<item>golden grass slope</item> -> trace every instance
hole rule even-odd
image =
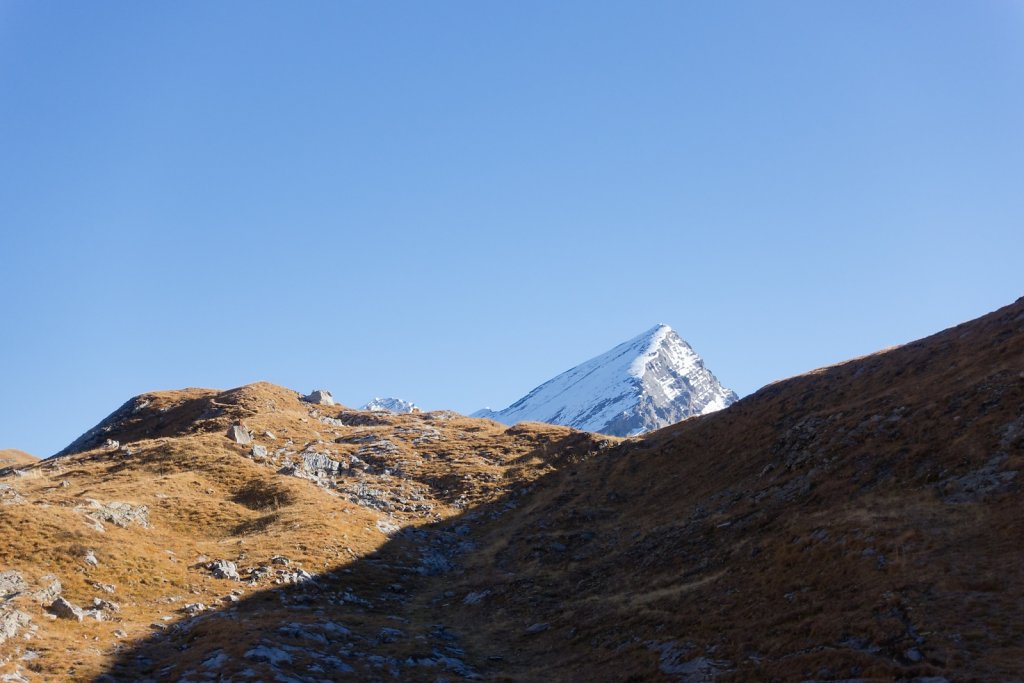
[[[119,447],[100,446],[40,462],[0,481],[14,488],[26,503],[4,507],[0,516],[0,569],[19,570],[34,588],[52,574],[63,583],[65,598],[86,608],[95,597],[117,601],[122,609],[108,621],[70,622],[50,619],[44,607],[21,597],[15,603],[33,618],[36,628],[0,645],[4,671],[45,680],[85,680],[101,674],[124,648],[186,617],[180,608],[194,602],[221,609],[234,591],[244,596],[274,584],[275,574],[249,584],[215,579],[204,565],[217,558],[235,561],[241,569],[270,565],[272,556],[287,556],[289,571],[299,568],[314,574],[361,559],[384,545],[395,528],[433,523],[552,471],[554,459],[573,449],[590,450],[610,441],[543,424],[515,429],[446,412],[390,416],[301,403],[296,393],[264,382],[225,392],[197,389],[146,394],[129,402],[133,407],[95,441],[117,440]],[[278,472],[285,460],[308,448],[341,460],[385,439],[394,448],[383,455],[366,451],[359,459],[366,468],[345,477],[373,491],[372,500],[389,511],[354,503],[349,493]],[[149,526],[104,524],[101,532],[90,518],[92,499],[100,503],[121,502],[148,508]],[[244,423],[271,455],[253,459],[250,447],[236,444],[225,435],[229,425]],[[566,446],[554,455],[547,450],[560,440]],[[120,677],[137,681],[143,674],[133,671]],[[90,551],[99,563],[94,566],[85,561]]]
[[[2,477],[26,502],[0,508],[0,569],[20,569],[31,589],[11,599],[37,626],[0,645],[1,671],[38,680],[449,680],[910,681],[1024,680],[1024,536],[1020,471],[1024,464],[1024,299],[1011,306],[921,341],[770,385],[722,412],[692,419],[639,439],[620,441],[543,424],[504,425],[447,413],[382,415],[302,403],[294,392],[262,382],[226,392],[196,389],[143,395],[126,404],[75,452]],[[29,594],[50,576],[61,579],[66,597],[80,606],[99,596],[122,603],[110,621],[51,621]],[[91,500],[147,506],[150,526],[96,527]],[[303,452],[345,465],[334,478],[293,476]],[[215,579],[205,565],[212,559],[232,560],[246,581]],[[228,440],[227,428],[243,422],[267,456]],[[287,584],[297,566],[316,580]],[[187,602],[213,608],[190,614],[180,611]]]
[[[0,449],[0,469],[11,467],[20,467],[30,465],[37,462],[38,458],[22,451],[15,449]]]

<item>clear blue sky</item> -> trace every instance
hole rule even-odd
[[[263,379],[304,391],[323,386],[352,406],[379,395],[398,395],[430,408],[502,407],[541,381],[663,321],[679,330],[725,384],[745,395],[776,379],[916,338],[1007,304],[1024,293],[1024,3],[1019,1],[681,2],[60,2],[0,0],[0,369],[0,445],[46,455],[56,451],[135,393],[188,386],[230,387]]]

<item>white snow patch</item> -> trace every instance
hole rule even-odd
[[[737,399],[736,395],[723,387],[705,367],[695,351],[667,325],[659,324],[630,340],[561,374],[536,388],[504,410],[494,411],[486,409],[474,413],[473,417],[485,417],[507,424],[523,421],[536,421],[565,425],[588,431],[633,435],[661,427],[692,415],[704,414],[725,407]]]

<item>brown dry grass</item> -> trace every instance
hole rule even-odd
[[[16,656],[27,647],[41,654],[30,665],[44,680],[85,679],[109,668],[121,679],[178,676],[218,647],[233,656],[233,670],[255,664],[240,658],[246,648],[307,613],[284,602],[298,592],[265,584],[244,588],[247,598],[217,618],[156,638],[151,624],[184,619],[176,610],[184,602],[215,604],[239,584],[210,578],[200,559],[226,558],[251,567],[282,553],[311,572],[323,572],[319,612],[365,634],[396,624],[425,638],[440,621],[460,634],[466,661],[492,680],[653,680],[665,676],[658,659],[667,650],[724,662],[720,680],[894,679],[943,674],[952,680],[1018,680],[1024,677],[1024,560],[1020,478],[994,488],[963,488],[986,471],[1019,472],[1024,466],[1024,301],[925,340],[771,385],[729,409],[621,443],[539,423],[513,427],[446,414],[384,416],[302,404],[295,393],[263,382],[226,392],[196,389],[154,393],[110,435],[132,448],[132,455],[97,448],[32,465],[27,476],[2,478],[26,496],[30,504],[0,509],[0,568],[20,568],[32,582],[51,572],[62,579],[69,599],[82,605],[98,594],[92,582],[112,583],[123,606],[118,622],[48,622],[38,607],[26,607],[41,626],[33,640],[0,644],[0,657]],[[397,496],[421,495],[433,508],[382,513],[277,471],[281,461],[259,463],[223,435],[229,424],[244,422],[272,450],[291,440],[294,452],[309,444],[344,461],[372,438],[391,440],[394,450],[362,456],[376,471],[371,483]],[[376,523],[383,518],[437,536],[471,523],[476,544],[450,573],[416,578],[407,571],[426,535],[383,535]],[[90,529],[76,508],[87,498],[148,505],[153,527]],[[400,659],[424,655],[413,639],[377,645],[375,652]],[[323,599],[349,589],[383,604],[367,609]],[[470,591],[490,591],[478,606],[461,602]],[[101,565],[85,566],[84,549],[94,549]],[[395,581],[404,584],[402,598],[386,597]],[[527,625],[550,623],[543,633],[526,634]],[[344,428],[321,422],[320,416],[345,420]],[[413,441],[430,429],[441,438]]]
[[[983,470],[995,455],[1004,455],[996,470],[1013,474],[1024,467],[1024,300],[971,323],[909,345],[771,385],[727,411],[669,427],[581,467],[563,469],[548,479],[521,515],[503,521],[464,590],[503,585],[489,606],[493,629],[479,629],[479,614],[466,609],[460,625],[478,636],[476,647],[494,650],[493,643],[504,641],[510,679],[620,680],[657,675],[653,645],[685,640],[693,654],[730,662],[727,680],[790,680],[857,677],[885,679],[944,674],[954,680],[1010,680],[1024,677],[1024,563],[1020,481],[953,503],[950,483]],[[524,636],[524,623],[550,621],[551,629],[538,636]],[[546,550],[547,541],[582,538],[562,554]],[[905,654],[914,648],[923,656],[916,663]]]
[[[38,462],[38,458],[23,451],[16,449],[0,449],[0,470],[10,467],[24,467]]]
[[[104,437],[118,439],[132,454],[101,447],[36,463],[25,476],[4,478],[30,501],[26,505],[5,507],[0,515],[0,568],[20,569],[31,582],[51,572],[61,579],[67,599],[85,606],[95,597],[114,599],[123,607],[115,622],[49,622],[40,606],[22,604],[41,628],[31,641],[0,644],[0,652],[17,653],[29,648],[40,655],[29,668],[47,679],[89,679],[109,667],[118,651],[153,634],[153,624],[167,625],[183,618],[177,611],[183,603],[221,604],[226,594],[241,584],[215,579],[203,568],[203,561],[221,558],[236,561],[240,568],[267,563],[274,555],[286,555],[295,567],[318,573],[372,554],[389,540],[376,526],[386,514],[351,503],[304,480],[276,473],[278,464],[256,462],[247,456],[248,449],[224,437],[229,424],[243,423],[271,450],[290,441],[289,450],[299,451],[307,444],[340,458],[358,451],[359,443],[336,443],[334,439],[373,434],[392,439],[399,449],[386,457],[388,466],[403,468],[409,479],[380,479],[374,486],[419,489],[433,508],[432,514],[395,512],[391,519],[401,526],[426,524],[459,514],[464,507],[500,496],[510,483],[524,483],[554,469],[540,457],[520,463],[536,446],[570,436],[571,430],[542,424],[507,435],[504,425],[446,414],[359,416],[343,407],[325,408],[300,402],[296,393],[262,382],[226,392],[200,389],[150,393],[139,398],[147,404]],[[148,506],[151,528],[120,528],[108,523],[103,534],[87,525],[80,509],[86,498]],[[435,428],[444,439],[413,446],[402,430],[422,430]],[[374,422],[375,426],[338,427],[320,423],[319,415]],[[90,567],[82,559],[88,549],[94,550],[100,566]],[[113,596],[97,591],[94,582],[116,585]],[[507,470],[527,466],[533,471],[508,478]],[[257,612],[247,622],[255,630],[261,622]],[[571,437],[580,443],[593,443],[591,437]],[[128,633],[123,639],[113,635],[118,628]],[[261,436],[271,430],[277,439]]]

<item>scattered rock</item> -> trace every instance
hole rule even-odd
[[[120,605],[117,603],[99,598],[93,598],[92,605],[93,610],[110,613],[116,613],[120,611]]]
[[[19,665],[14,672],[11,672],[0,675],[0,683],[31,683],[31,679],[25,676],[22,669]]]
[[[12,487],[6,484],[0,484],[0,506],[22,505],[27,503],[27,499]]]
[[[378,640],[382,643],[390,643],[405,637],[405,633],[399,629],[387,627],[380,628],[378,635]]]
[[[250,455],[255,458],[262,458],[267,457],[268,452],[266,447],[261,445],[253,445],[250,452]]]
[[[251,660],[261,662],[266,662],[275,665],[291,663],[292,657],[282,649],[261,644],[245,652],[244,657]]]
[[[252,434],[246,428],[241,425],[231,425],[228,429],[228,438],[235,442],[246,446],[252,443]]]
[[[290,560],[287,556],[277,555],[271,558],[271,564],[278,565],[282,565],[286,566],[290,564]]]
[[[193,617],[204,612],[208,609],[206,605],[202,603],[191,603],[184,605],[180,610],[189,617]]]
[[[211,655],[202,661],[202,667],[209,669],[220,669],[230,658],[222,650],[218,649],[209,654]]]
[[[148,507],[144,505],[134,506],[128,503],[116,501],[104,504],[92,499],[86,499],[89,505],[86,517],[102,526],[101,522],[108,522],[125,529],[134,523],[144,528],[150,528]]]
[[[999,452],[995,455],[983,466],[960,477],[953,477],[940,482],[937,486],[946,496],[945,500],[949,503],[966,503],[975,502],[1011,491],[1019,471],[1004,468],[1008,457],[1006,453]]]
[[[90,549],[86,551],[84,557],[84,561],[88,564],[92,566],[98,566],[99,562],[95,554],[94,550]]]
[[[416,572],[423,576],[434,576],[446,573],[453,569],[453,565],[447,556],[438,550],[428,549],[421,551],[421,558],[419,563],[416,567]]]
[[[320,645],[328,645],[329,641],[325,635],[309,628],[309,625],[295,622],[290,622],[284,624],[276,630],[277,634],[290,638],[295,639],[314,642]]]
[[[23,612],[11,609],[0,610],[0,644],[18,635],[21,630],[31,624],[31,618]]]
[[[120,444],[119,441],[112,439],[106,439],[104,446],[109,450],[116,450],[120,448]]]
[[[46,608],[49,612],[59,618],[73,620],[80,622],[84,620],[85,612],[81,608],[74,605],[61,596]]]
[[[49,581],[48,585],[37,591],[32,594],[32,599],[41,604],[51,604],[62,595],[62,584],[56,577],[49,575],[43,578],[43,581]]]
[[[327,455],[311,451],[307,451],[300,454],[302,460],[301,467],[310,472],[322,472],[334,474],[339,473],[342,464],[332,459]]]
[[[212,562],[207,565],[207,569],[209,569],[215,578],[235,580],[240,580],[241,578],[237,570],[235,563],[224,559],[220,559]]]
[[[383,519],[378,519],[376,522],[376,526],[379,531],[385,535],[390,536],[396,533],[400,530],[400,527],[391,521]]]
[[[911,648],[904,651],[903,656],[909,661],[913,663],[921,662],[924,658],[921,652],[916,648]]]
[[[249,570],[249,580],[254,583],[270,576],[272,572],[271,566],[263,565]]]
[[[329,391],[322,389],[317,389],[302,398],[303,401],[314,404],[332,406],[337,405]]]
[[[698,650],[693,643],[682,643],[675,641],[661,643],[649,642],[647,648],[659,652],[659,668],[661,672],[683,683],[709,683],[714,681],[731,666],[730,662],[722,660],[714,660],[701,656],[691,657]]]
[[[332,483],[332,477],[339,474],[342,468],[341,463],[334,460],[326,454],[318,453],[314,451],[305,451],[299,454],[299,462],[286,461],[285,465],[280,469],[278,473],[294,476],[312,481],[323,487],[330,487]]]
[[[462,602],[467,605],[475,605],[481,603],[490,593],[489,589],[483,591],[475,592],[471,592],[466,595]]]
[[[527,634],[537,634],[546,631],[550,629],[550,623],[534,623],[527,628],[526,631]]]
[[[675,676],[685,683],[702,683],[715,680],[722,671],[728,666],[728,662],[713,660],[703,657],[697,657],[688,661],[668,666],[664,665],[660,668],[664,673]]]
[[[278,575],[275,579],[275,583],[288,585],[295,584],[302,584],[308,582],[314,581],[314,577],[308,572],[301,569],[293,571],[278,570]]]
[[[8,600],[27,590],[28,586],[20,572],[13,570],[7,570],[0,573],[0,600]]]

